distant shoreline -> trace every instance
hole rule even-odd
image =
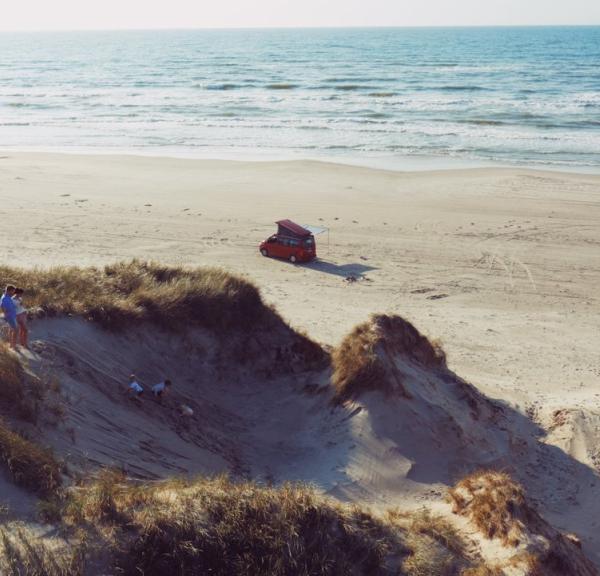
[[[495,169],[544,171],[558,173],[590,175],[600,175],[600,166],[552,164],[507,163],[482,160],[470,160],[463,158],[418,156],[387,157],[380,155],[329,155],[325,154],[312,156],[278,152],[244,153],[239,151],[226,153],[222,151],[200,153],[194,150],[134,149],[113,148],[93,149],[88,148],[74,149],[59,149],[48,147],[0,147],[0,154],[37,155],[57,155],[90,157],[99,156],[154,158],[168,160],[193,160],[209,162],[275,163],[298,162],[314,162],[402,173],[462,170]]]
[[[366,26],[362,25],[322,26],[279,26],[221,27],[217,26],[209,27],[147,27],[133,28],[129,27],[117,28],[77,28],[19,29],[0,29],[0,34],[55,33],[80,33],[159,32],[206,32],[215,31],[219,32],[230,31],[275,31],[280,30],[284,31],[353,30],[421,30],[438,29],[442,30],[471,29],[525,29],[530,28],[534,29],[541,28],[600,28],[600,23],[571,23],[567,24],[549,23],[543,24],[535,23],[522,23],[520,24],[462,24],[440,25],[378,25]]]

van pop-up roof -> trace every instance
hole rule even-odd
[[[289,236],[299,238],[304,238],[312,235],[312,232],[288,219],[284,219],[276,222],[278,226],[278,235]]]

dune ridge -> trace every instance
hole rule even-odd
[[[404,574],[475,575],[597,574],[596,568],[583,555],[593,550],[592,526],[575,522],[567,513],[562,524],[579,536],[564,537],[525,502],[525,491],[547,512],[555,506],[572,508],[574,492],[594,506],[596,472],[543,440],[544,433],[534,421],[501,402],[488,398],[448,368],[443,350],[400,316],[376,315],[350,333],[332,352],[287,325],[247,281],[213,270],[187,270],[134,261],[98,269],[3,270],[7,276],[36,286],[32,352],[0,350],[0,379],[8,384],[0,405],[11,439],[28,465],[11,474],[13,481],[33,493],[14,492],[15,511],[5,520],[0,560],[34,574],[91,574],[106,571],[200,574],[209,569],[218,574],[312,574],[311,557],[329,574]],[[124,394],[125,379],[133,369],[145,384],[167,375],[174,380],[173,395],[160,404],[147,397],[135,403]],[[58,540],[39,523],[41,518],[64,531],[66,540]],[[59,479],[39,491],[32,480],[47,477],[59,470]],[[496,503],[499,493],[505,505],[478,515],[481,500]],[[193,417],[182,421],[175,409],[181,402],[194,408]],[[69,293],[69,309],[55,309],[56,294]],[[13,410],[24,398],[35,403],[26,414]],[[16,459],[3,448],[0,453],[9,472]],[[99,305],[96,295],[111,286],[111,299]],[[498,530],[489,529],[495,511],[502,515]],[[251,323],[235,318],[250,305]],[[165,309],[174,313],[174,326],[165,326]],[[152,308],[158,297],[167,299],[166,309]],[[39,467],[43,454],[48,468]]]

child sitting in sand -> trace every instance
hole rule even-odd
[[[129,376],[128,394],[133,398],[138,398],[143,395],[144,389],[137,380],[136,376],[133,374]]]
[[[157,384],[152,387],[152,392],[155,397],[160,398],[169,390],[173,383],[168,379],[164,380],[164,381]]]

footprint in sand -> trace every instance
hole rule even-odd
[[[409,293],[414,294],[422,294],[434,291],[434,289],[432,288],[421,288],[413,290]]]
[[[441,299],[446,298],[450,295],[446,294],[436,294],[427,297],[428,300],[437,300]]]

